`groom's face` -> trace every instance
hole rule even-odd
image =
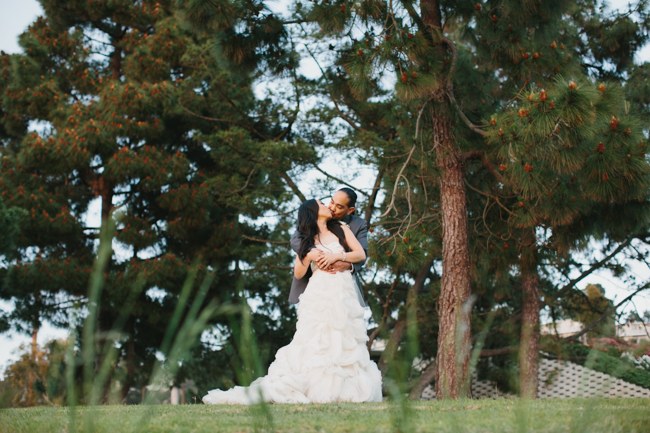
[[[350,214],[354,213],[354,207],[349,207],[349,198],[345,192],[341,191],[336,191],[332,197],[329,206],[331,212],[334,219],[341,219]]]

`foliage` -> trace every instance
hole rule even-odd
[[[0,255],[7,257],[11,257],[15,247],[14,243],[18,233],[19,222],[21,218],[25,217],[25,214],[23,210],[19,208],[8,208],[0,198],[0,226],[3,227],[3,235],[0,241]]]
[[[636,367],[635,364],[628,359],[620,357],[620,352],[613,354],[593,349],[578,343],[561,343],[563,344],[553,346],[554,354],[560,358],[565,359],[598,371],[640,386],[645,388],[650,389],[650,372],[641,368]]]
[[[239,22],[231,22],[219,31],[220,46],[215,49],[214,34],[193,31],[182,18],[183,12],[175,2],[117,2],[99,5],[81,2],[43,1],[45,16],[36,20],[19,39],[25,54],[2,55],[0,66],[4,78],[0,87],[2,135],[0,189],[3,205],[24,215],[11,252],[16,259],[1,266],[2,298],[16,303],[7,320],[16,330],[33,332],[45,319],[65,328],[80,327],[86,310],[92,308],[87,289],[98,247],[99,225],[108,221],[116,210],[117,230],[97,313],[97,339],[117,346],[115,377],[121,380],[123,391],[148,384],[159,349],[168,357],[164,331],[181,299],[183,283],[196,262],[201,276],[211,272],[214,277],[203,302],[215,300],[245,303],[248,298],[271,304],[268,310],[259,312],[254,325],[265,338],[268,353],[276,349],[293,316],[282,299],[289,280],[289,255],[280,240],[288,238],[286,219],[270,229],[255,219],[291,208],[281,175],[315,156],[304,143],[282,141],[289,118],[269,100],[258,104],[253,93],[253,74],[261,58],[239,61],[226,44],[239,44],[240,38],[232,39]],[[280,325],[269,318],[280,308],[287,316]],[[112,330],[125,311],[130,312],[118,333]],[[99,221],[89,221],[88,213],[98,205]],[[228,321],[212,317],[212,324],[223,325]],[[223,373],[222,365],[213,365],[217,375]],[[245,7],[240,12],[254,20]],[[278,44],[265,41],[268,49]]]
[[[638,322],[643,322],[645,323],[650,322],[650,310],[645,310],[641,315],[638,310],[632,310],[631,312],[630,310],[624,320],[626,324],[627,323]]]
[[[4,374],[5,389],[13,394],[10,406],[17,407],[25,407],[37,405],[61,405],[65,402],[66,390],[64,374],[65,370],[64,356],[67,349],[65,341],[51,340],[43,348],[21,346],[21,353],[18,359],[7,367]]]
[[[604,288],[599,284],[590,284],[586,286],[584,291],[573,291],[566,295],[565,304],[565,310],[570,318],[574,319],[593,328],[586,334],[591,337],[598,336],[612,337],[616,334],[615,321],[615,310],[612,301],[605,297]]]
[[[9,408],[13,406],[17,395],[17,391],[8,381],[3,379],[4,380],[0,380],[0,409]]]

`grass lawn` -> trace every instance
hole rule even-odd
[[[80,407],[76,409],[44,407],[24,409],[0,409],[0,433],[46,433],[103,432],[109,433],[218,432],[394,432],[407,433],[411,432],[506,433],[541,432],[602,433],[650,433],[650,399],[585,399],[543,400],[528,402],[513,399],[410,402],[404,407],[391,403],[307,405],[273,405],[261,407],[187,405],[121,406]]]

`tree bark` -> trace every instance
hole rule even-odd
[[[431,382],[435,377],[437,369],[436,365],[436,361],[434,360],[424,369],[421,375],[417,380],[414,385],[411,389],[409,393],[409,399],[414,400],[420,399],[425,389]]]
[[[392,297],[397,286],[398,286],[401,275],[399,272],[395,275],[393,282],[390,287],[387,294],[386,298],[383,304],[383,312],[382,317],[377,326],[374,330],[370,333],[368,341],[366,344],[369,351],[370,351],[374,342],[386,326],[390,312],[390,305],[392,301]]]
[[[433,258],[429,258],[420,268],[416,276],[413,284],[408,290],[405,308],[400,311],[399,315],[385,349],[379,361],[379,368],[382,374],[386,374],[390,363],[394,360],[402,340],[408,328],[409,314],[409,310],[413,308],[417,308],[417,303],[418,293],[422,290],[425,281],[433,264]]]
[[[430,101],[433,108],[431,115],[433,147],[436,152],[436,164],[440,172],[440,201],[442,209],[442,282],[438,304],[439,323],[438,328],[438,354],[436,360],[436,398],[456,398],[469,396],[470,322],[471,303],[470,298],[470,268],[467,220],[467,207],[464,178],[463,157],[452,135],[451,106],[446,86],[451,82],[448,71],[439,70],[437,75],[441,85],[431,96]],[[423,23],[430,35],[435,55],[444,58],[448,55],[442,37],[443,32],[440,5],[437,0],[421,0],[420,7]]]
[[[442,214],[443,240],[443,271],[440,297],[438,301],[439,326],[438,343],[436,393],[437,398],[456,398],[469,396],[470,323],[470,262],[469,257],[466,200],[462,160],[453,142],[451,131],[451,122],[447,116],[438,111],[433,118],[434,145],[437,151],[436,155],[437,165],[440,170],[440,187]]]
[[[436,155],[436,164],[440,172],[440,187],[443,235],[443,271],[440,297],[438,301],[439,326],[436,383],[436,398],[469,397],[470,323],[471,302],[470,297],[470,268],[467,221],[467,211],[463,161],[462,155],[455,142],[452,131],[451,106],[447,92],[447,83],[451,82],[451,77],[446,77],[444,71],[440,71],[440,81],[444,83],[429,98],[433,108],[431,117],[432,127],[432,142]],[[423,21],[440,58],[445,58],[448,53],[441,37],[443,33],[440,6],[437,0],[423,0],[420,4]]]
[[[539,327],[540,317],[539,276],[537,270],[537,260],[535,234],[531,228],[522,240],[522,248],[520,258],[520,267],[522,283],[522,319],[519,352],[520,390],[520,396],[524,398],[533,399],[537,398],[538,382],[539,352]]]
[[[399,345],[405,333],[407,322],[405,313],[401,313],[393,328],[393,329],[380,358],[378,362],[378,366],[384,377],[388,370],[390,363],[394,360],[398,350]]]
[[[38,338],[39,327],[35,324],[32,329],[31,351],[30,356],[30,361],[26,364],[28,365],[27,376],[27,383],[24,404],[26,406],[37,406],[37,399],[35,383],[36,383],[39,370],[39,362],[37,336]]]
[[[132,338],[130,338],[126,344],[126,368],[127,372],[122,389],[122,399],[125,400],[131,387],[135,385],[136,360],[135,345]]]

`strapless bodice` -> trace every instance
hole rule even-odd
[[[344,247],[337,241],[332,241],[334,242],[330,242],[323,244],[319,244],[314,246],[319,250],[328,253],[340,253],[345,251]],[[311,271],[314,272],[321,270],[313,260],[310,264]],[[351,272],[349,271],[343,271],[346,272]]]

